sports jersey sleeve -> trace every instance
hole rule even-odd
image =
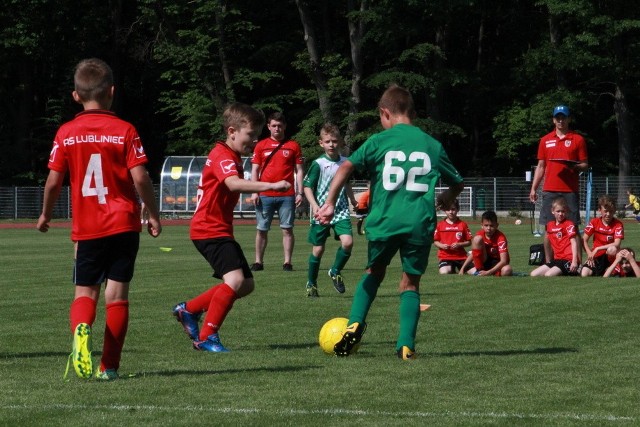
[[[303,183],[304,187],[308,187],[315,190],[319,179],[320,173],[320,169],[318,163],[315,161],[313,161],[310,166],[308,171],[304,178]]]
[[[127,151],[127,167],[131,169],[137,166],[147,163],[147,158],[140,137],[135,129],[136,128],[131,128],[129,132],[126,145]]]

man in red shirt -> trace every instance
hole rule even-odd
[[[258,141],[251,160],[252,164],[251,181],[273,183],[284,179],[292,186],[287,192],[265,191],[252,194],[252,200],[255,206],[256,212],[257,227],[255,257],[255,262],[251,267],[251,271],[259,271],[264,269],[264,254],[268,241],[268,234],[274,214],[277,210],[283,236],[284,258],[283,271],[293,271],[291,260],[295,241],[293,231],[296,207],[300,206],[303,200],[303,180],[304,176],[303,161],[300,146],[296,141],[285,139],[286,120],[283,114],[278,111],[270,115],[267,121],[267,126],[271,137]]]
[[[588,170],[588,159],[586,142],[582,136],[570,129],[571,118],[569,108],[564,105],[557,105],[553,111],[554,130],[540,139],[537,156],[538,162],[534,175],[530,192],[530,202],[535,203],[538,197],[536,192],[543,179],[542,204],[539,217],[539,224],[544,226],[555,218],[551,214],[553,200],[561,196],[565,198],[569,207],[569,213],[568,217],[577,227],[580,223],[579,190],[579,173]],[[545,254],[547,259],[551,258],[551,249],[546,233],[544,239]],[[575,239],[580,239],[578,233]]]
[[[80,378],[90,378],[93,372],[91,349],[91,328],[96,316],[96,307],[101,285],[105,281],[106,326],[100,367],[95,377],[102,380],[116,379],[127,330],[129,313],[128,294],[139,244],[140,222],[140,207],[136,195],[136,190],[149,211],[148,231],[155,238],[162,232],[158,210],[151,182],[144,165],[147,159],[136,129],[108,110],[112,105],[114,90],[112,69],[100,59],[88,59],[80,62],[75,69],[73,99],[83,105],[84,110],[71,121],[62,125],[55,136],[48,166],[50,171],[44,190],[43,210],[37,224],[37,230],[47,232],[55,203],[59,195],[65,174],[69,172],[73,206],[71,239],[77,244],[74,271],[75,297],[70,309],[70,327],[74,335],[73,348],[69,361]]]
[[[220,341],[218,332],[236,299],[249,295],[254,290],[254,278],[244,254],[233,234],[233,212],[241,193],[267,191],[286,192],[291,189],[291,184],[283,179],[273,183],[243,180],[242,160],[240,156],[249,154],[264,123],[264,114],[245,104],[235,103],[225,109],[223,116],[224,127],[227,137],[226,142],[217,142],[209,154],[201,175],[197,193],[197,206],[191,221],[190,237],[197,249],[212,267],[214,277],[222,279],[223,283],[218,284],[192,299],[178,304],[173,308],[173,313],[193,342],[193,347],[197,350],[212,352],[229,352]],[[198,322],[201,315],[206,312],[205,318],[201,330]]]

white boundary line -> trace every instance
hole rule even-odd
[[[463,418],[476,419],[480,418],[495,419],[510,419],[559,420],[631,422],[637,421],[636,417],[610,415],[576,414],[568,413],[544,414],[527,413],[447,411],[441,412],[407,412],[373,411],[342,409],[307,410],[303,409],[281,409],[267,410],[255,408],[222,408],[199,406],[179,406],[135,405],[87,405],[65,404],[50,404],[46,405],[0,405],[1,410],[34,410],[38,411],[59,410],[103,410],[119,412],[127,412],[133,410],[154,412],[158,411],[171,412],[201,412],[235,414],[268,414],[284,416],[323,415],[365,416],[376,417],[376,416],[418,418]]]

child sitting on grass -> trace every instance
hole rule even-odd
[[[616,204],[612,197],[608,195],[599,196],[598,202],[599,212],[600,216],[592,219],[584,230],[583,239],[583,245],[587,255],[587,261],[583,266],[581,272],[581,277],[596,276],[602,276],[614,259],[619,249],[621,242],[624,238],[624,227],[622,222],[615,217],[616,209]],[[593,235],[593,243],[590,249],[588,242]]]
[[[469,274],[483,276],[511,276],[513,272],[510,263],[510,258],[507,239],[503,232],[498,230],[499,225],[495,211],[487,211],[482,214],[481,221],[482,228],[473,238],[471,244],[471,253],[463,265],[459,274]],[[467,269],[472,264],[472,268]]]
[[[604,277],[640,277],[640,267],[635,259],[635,252],[630,248],[624,248],[617,253],[614,262],[608,267],[603,276]]]
[[[553,200],[551,211],[555,219],[547,223],[546,228],[547,237],[553,253],[551,259],[547,262],[533,270],[530,274],[532,276],[545,276],[576,275],[579,267],[578,256],[579,245],[576,237],[577,231],[575,225],[571,220],[567,219],[567,213],[569,209],[568,203],[564,197],[560,196]]]

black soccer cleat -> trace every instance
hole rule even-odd
[[[341,339],[334,347],[334,354],[339,357],[344,357],[348,356],[357,350],[357,346],[361,339],[366,329],[366,323],[361,323],[355,322],[350,325],[348,325],[346,331]]]

